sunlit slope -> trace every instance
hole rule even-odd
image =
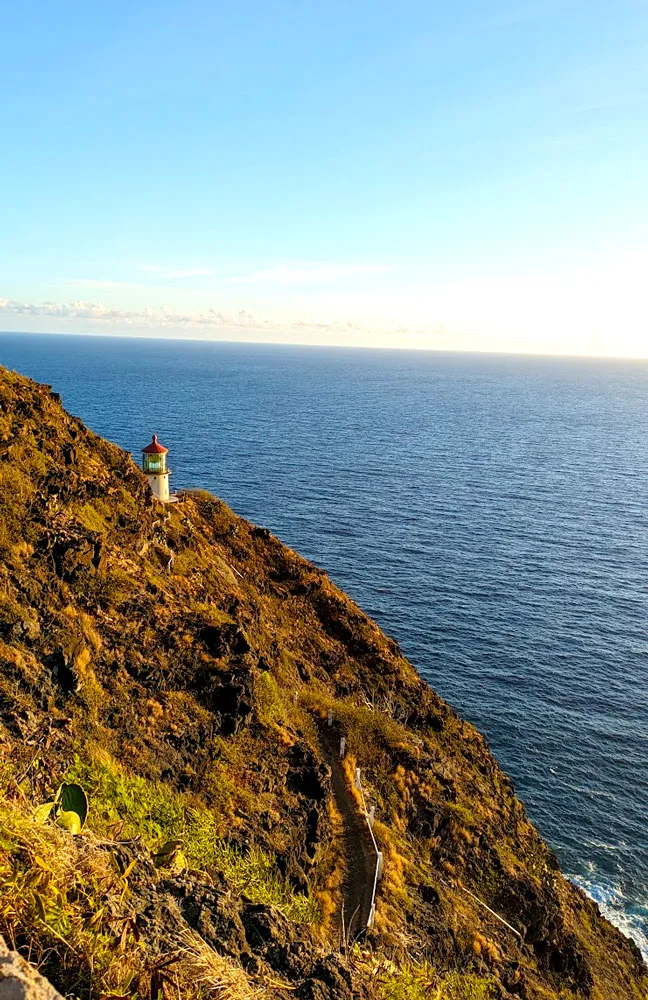
[[[155,503],[129,455],[97,437],[66,412],[50,389],[0,369],[0,932],[45,969],[57,987],[71,996],[211,996],[219,996],[408,997],[646,998],[647,982],[638,950],[600,916],[595,905],[564,879],[481,736],[429,690],[391,640],[317,568],[206,493],[192,493],[166,508]],[[374,926],[352,947],[339,949],[343,906],[348,929],[357,881],[361,804],[352,783],[357,766],[376,814],[375,835],[384,859]],[[81,786],[90,800],[87,821],[78,837],[35,809],[55,796],[62,781]],[[334,765],[339,737],[346,738],[347,757]]]

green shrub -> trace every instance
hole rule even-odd
[[[120,568],[105,572],[100,572],[89,578],[86,584],[87,593],[105,608],[117,608],[133,597],[140,587],[138,581]]]
[[[81,848],[78,840],[53,824],[43,825],[31,810],[18,807],[15,803],[0,800],[0,931],[11,946],[21,948],[66,995],[98,996],[91,988],[95,984],[124,991],[130,985],[133,967],[137,968],[137,951],[131,934],[126,934],[127,955],[120,950],[120,936],[111,925],[111,915],[123,917],[127,881],[119,875],[106,852]]]
[[[179,841],[188,864],[195,869],[214,869],[222,873],[234,891],[245,894],[252,902],[273,905],[294,922],[315,922],[319,916],[318,904],[310,897],[295,894],[289,882],[279,873],[274,859],[267,853],[253,846],[244,853],[224,840],[220,834],[219,818],[210,809],[190,803],[186,797],[161,783],[126,774],[115,762],[77,757],[66,775],[66,780],[77,782],[86,788],[94,805],[87,824],[97,832],[107,834],[117,823],[121,827],[119,836],[130,837],[140,836],[145,844],[154,851],[170,841]]]
[[[16,625],[21,632],[33,633],[38,627],[37,616],[33,609],[20,603],[16,598],[15,591],[6,589],[4,592],[0,591],[0,628],[6,636]]]
[[[36,496],[36,489],[30,478],[20,469],[16,465],[6,464],[0,468],[0,550],[8,552],[17,541],[21,540],[30,541],[34,531],[29,515],[30,505]]]
[[[262,671],[258,676],[255,683],[255,702],[259,718],[266,724],[282,724],[286,717],[286,709],[279,686],[276,680],[269,671]]]
[[[494,981],[491,976],[484,977],[473,974],[454,971],[444,974],[438,973],[428,962],[418,964],[414,963],[397,966],[393,965],[379,974],[379,986],[381,1000],[435,1000],[491,1000],[494,996]]]
[[[74,511],[75,519],[84,527],[88,530],[97,533],[104,533],[107,529],[105,518],[100,511],[90,503],[86,503]]]
[[[197,603],[192,606],[192,611],[194,611],[206,625],[212,625],[216,627],[228,624],[235,624],[235,619],[212,604],[202,603]]]
[[[477,825],[476,820],[473,814],[468,808],[456,803],[447,802],[443,805],[452,813],[454,819],[461,825],[468,828],[473,828]]]
[[[134,861],[122,872],[108,852],[97,847],[90,838],[73,838],[53,824],[40,823],[31,810],[0,799],[0,931],[8,943],[36,965],[65,996],[92,999],[126,997],[132,1000],[180,996],[185,1000],[206,1000],[217,996],[234,1000],[255,1000],[267,994],[249,984],[246,975],[229,959],[220,958],[196,933],[186,930],[173,960],[173,993],[161,989],[157,981],[155,956],[139,940],[129,892],[129,878]]]
[[[426,963],[419,965],[406,965],[384,974],[380,984],[380,992],[381,1000],[428,1000],[432,995],[431,991],[435,983],[434,969]]]
[[[483,977],[472,974],[464,974],[456,972],[451,972],[444,977],[442,984],[441,1000],[490,1000],[494,995],[494,982],[491,976]]]
[[[304,697],[304,702],[316,711],[324,713],[332,708],[335,719],[341,724],[347,738],[347,749],[367,765],[376,764],[384,757],[386,750],[398,746],[411,743],[411,734],[399,723],[381,711],[372,709],[367,704],[355,705],[349,701],[334,699],[323,695],[319,692],[307,692]]]

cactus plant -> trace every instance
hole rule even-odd
[[[71,783],[63,783],[59,788],[57,795],[57,799],[60,803],[61,808],[63,812],[73,811],[79,816],[80,822],[80,826],[83,827],[88,813],[88,800],[85,792],[80,785]]]
[[[34,811],[34,817],[37,822],[45,823],[49,819],[56,805],[55,801],[49,801],[38,806]]]
[[[77,812],[73,810],[69,810],[59,812],[56,818],[56,825],[65,829],[74,836],[80,834],[81,830],[81,821]]]
[[[35,810],[34,815],[37,821],[44,822],[51,818],[55,821],[57,825],[67,830],[73,835],[78,835],[81,831],[88,813],[88,799],[81,785],[63,782],[59,787],[53,801],[45,802]]]

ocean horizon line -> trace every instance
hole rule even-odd
[[[630,355],[558,353],[536,351],[481,350],[473,348],[444,348],[385,345],[370,345],[276,340],[236,339],[213,337],[193,337],[178,335],[161,335],[157,333],[131,332],[126,333],[118,332],[113,333],[80,331],[12,330],[0,330],[0,337],[58,337],[116,341],[132,340],[174,343],[227,345],[237,347],[247,346],[314,349],[350,352],[414,354],[502,358],[534,358],[563,361],[624,362],[648,364],[648,356]]]

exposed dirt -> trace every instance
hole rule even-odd
[[[340,732],[338,726],[329,727],[321,721],[318,727],[322,754],[331,771],[331,789],[336,807],[342,819],[341,848],[345,863],[345,873],[342,885],[342,892],[334,923],[337,933],[345,934],[348,940],[353,940],[365,933],[370,913],[376,865],[376,853],[368,831],[367,824],[349,787],[340,757]]]

